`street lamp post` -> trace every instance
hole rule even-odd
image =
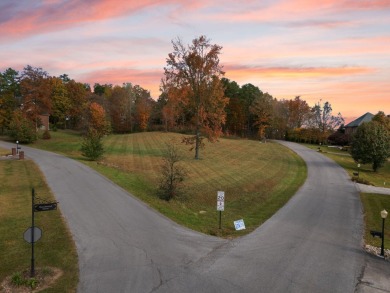
[[[358,173],[357,177],[359,178],[360,170],[360,164],[357,165],[358,169]]]
[[[18,154],[19,146],[19,142],[17,139],[16,144],[16,154]]]
[[[388,214],[388,213],[385,209],[383,210],[382,210],[380,214],[381,214],[382,222],[382,237],[381,250],[381,254],[380,254],[383,258],[384,256],[384,230],[385,220]]]

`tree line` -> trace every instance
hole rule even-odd
[[[250,83],[240,86],[235,82],[225,78],[219,60],[222,47],[211,43],[205,36],[201,36],[186,47],[179,38],[172,41],[174,51],[168,55],[163,78],[161,82],[161,94],[157,101],[152,99],[149,91],[140,86],[129,83],[118,85],[95,83],[92,88],[89,84],[81,83],[69,78],[68,75],[52,76],[42,69],[28,65],[20,72],[10,68],[0,73],[0,128],[2,133],[10,129],[11,122],[24,117],[38,127],[40,114],[50,114],[50,124],[56,128],[83,129],[89,123],[90,107],[93,103],[102,107],[110,130],[116,133],[128,133],[137,131],[160,130],[198,133],[199,138],[214,140],[222,134],[244,137],[273,138],[287,138],[309,142],[319,142],[325,140],[330,133],[343,123],[341,115],[333,116],[331,105],[326,102],[310,106],[298,96],[291,100],[279,100]]]
[[[200,36],[187,45],[180,39],[172,40],[173,51],[168,54],[160,87],[161,94],[157,100],[152,99],[149,91],[130,82],[118,85],[96,83],[92,86],[70,79],[68,75],[52,76],[42,69],[28,65],[20,72],[10,68],[0,73],[0,131],[25,142],[32,142],[41,123],[40,118],[42,114],[50,114],[51,128],[83,130],[87,134],[101,136],[108,133],[127,133],[158,130],[179,132],[189,134],[182,141],[195,148],[195,158],[199,158],[199,149],[203,147],[204,138],[215,142],[221,135],[263,139],[272,138],[312,143],[325,143],[330,135],[345,123],[341,114],[334,115],[330,102],[321,100],[311,106],[299,96],[289,100],[276,98],[251,83],[240,86],[237,82],[227,79],[219,58],[223,47],[212,43],[206,36]]]

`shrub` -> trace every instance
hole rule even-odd
[[[21,273],[19,272],[17,272],[12,275],[11,280],[12,284],[17,285],[15,286],[20,286],[26,283],[25,282],[25,281]]]
[[[50,139],[51,139],[51,136],[49,131],[47,130],[46,129],[42,135],[42,139],[47,139],[45,140]]]
[[[96,132],[92,131],[89,131],[85,137],[81,147],[82,155],[89,159],[94,161],[100,159],[103,155],[104,154],[104,150],[101,136],[99,136]]]
[[[30,278],[30,279],[25,280],[26,285],[32,289],[35,289],[36,288],[38,284],[38,280],[34,278]]]
[[[30,143],[36,140],[37,139],[36,130],[34,123],[29,120],[25,117],[23,115],[20,111],[15,111],[13,115],[12,119],[9,125],[8,134],[12,139],[17,140],[21,143]]]
[[[15,272],[11,277],[11,283],[17,286],[26,286],[32,289],[35,289],[37,286],[39,282],[36,278],[27,278],[23,277],[22,273],[18,272]]]
[[[178,196],[182,182],[183,182],[186,176],[186,170],[177,164],[181,161],[181,159],[177,147],[172,143],[166,145],[167,147],[165,152],[165,156],[163,160],[163,164],[161,166],[161,175],[159,189],[159,197],[164,200],[168,201]]]

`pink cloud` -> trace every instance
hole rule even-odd
[[[296,10],[313,11],[317,11],[322,9],[326,9],[334,12],[334,11],[357,10],[357,9],[372,10],[376,10],[386,8],[390,8],[390,1],[386,0],[325,0],[321,1],[301,0],[290,1],[290,0],[283,1],[281,6],[287,10],[292,9]]]
[[[331,26],[334,27],[346,22],[323,20],[318,20],[318,16],[325,15],[333,15],[342,12],[366,10],[364,11],[376,11],[390,8],[390,0],[325,0],[321,1],[305,0],[283,0],[281,1],[269,1],[269,5],[262,2],[246,1],[249,5],[241,4],[236,10],[224,11],[216,15],[209,16],[212,18],[229,22],[263,22],[263,21],[287,23],[292,20],[298,20],[298,24],[312,24],[316,26],[322,25],[327,27]],[[314,20],[310,22],[299,22],[302,18],[307,19],[311,17]]]
[[[5,3],[1,4],[0,9],[0,36],[3,38],[16,38],[28,35],[65,29],[83,23],[96,21],[128,15],[129,15],[145,8],[163,3],[176,2],[167,0],[163,1],[144,0],[136,1],[108,0],[94,0],[86,1],[82,0],[56,1],[45,1],[40,5],[33,1],[27,3],[17,1],[9,0]]]

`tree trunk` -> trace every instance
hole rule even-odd
[[[197,103],[196,110],[196,133],[195,152],[195,160],[198,160],[199,158],[200,139],[200,101],[200,96],[198,93],[196,96]]]
[[[196,134],[195,151],[195,159],[197,160],[199,159],[199,155],[200,141],[200,129],[199,124],[198,122],[196,129]]]

